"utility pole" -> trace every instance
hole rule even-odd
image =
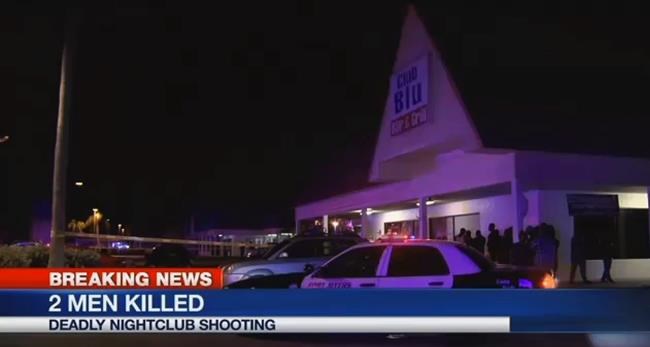
[[[65,241],[64,233],[66,225],[65,219],[66,205],[66,195],[68,156],[69,115],[70,105],[71,77],[71,57],[73,56],[75,35],[77,19],[74,13],[68,11],[66,20],[64,44],[62,53],[57,127],[54,160],[52,207],[52,225],[48,267],[63,267],[65,263],[64,251]]]

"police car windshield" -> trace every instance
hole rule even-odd
[[[272,255],[276,253],[285,246],[292,240],[289,239],[287,239],[275,245],[266,252],[262,257],[262,258],[267,259],[271,257]]]

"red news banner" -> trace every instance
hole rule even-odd
[[[5,268],[0,270],[0,289],[143,289],[147,288],[156,289],[219,289],[223,287],[222,269],[202,268],[185,269],[171,268],[128,268],[75,269],[69,268],[36,268],[32,269],[18,268]]]

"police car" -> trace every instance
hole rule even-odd
[[[543,269],[497,266],[477,251],[459,243],[447,241],[421,240],[385,240],[369,244],[361,244],[354,246],[334,257],[323,265],[304,277],[300,285],[301,288],[428,288],[554,288],[558,285],[551,272]]]

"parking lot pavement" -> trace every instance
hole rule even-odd
[[[0,346],[18,347],[23,346],[74,347],[113,347],[118,346],[123,347],[136,346],[140,347],[153,346],[157,347],[174,346],[237,346],[242,347],[255,346],[274,347],[287,346],[291,347],[314,346],[446,346],[454,347],[467,346],[481,346],[485,347],[496,346],[506,347],[513,346],[540,347],[544,346],[561,347],[567,346],[576,347],[607,347],[611,345],[591,345],[588,335],[573,334],[534,335],[522,334],[455,334],[421,335],[406,336],[398,339],[390,339],[383,335],[344,334],[314,335],[278,335],[254,336],[203,334],[163,334],[159,335],[147,334],[106,334],[102,335],[86,334],[9,334],[1,336]]]

